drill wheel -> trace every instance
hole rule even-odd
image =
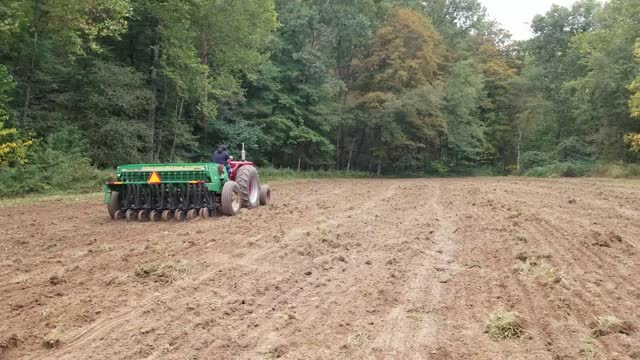
[[[170,210],[164,210],[161,215],[161,219],[164,221],[171,221],[174,217],[174,213]]]

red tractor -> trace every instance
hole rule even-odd
[[[259,205],[265,205],[270,203],[270,188],[266,185],[261,186],[255,164],[245,160],[241,160],[237,161],[233,160],[229,162],[230,170],[229,179],[236,182],[239,187],[240,200],[241,206],[249,209],[257,207]]]

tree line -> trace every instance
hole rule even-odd
[[[637,0],[580,0],[570,7],[555,6],[532,20],[533,38],[517,42],[489,16],[479,0],[3,0],[0,9],[0,171],[16,177],[68,168],[79,172],[85,166],[108,168],[131,162],[204,161],[218,144],[224,143],[235,153],[243,142],[251,159],[263,165],[301,169],[341,169],[393,174],[460,173],[483,168],[507,175],[554,163],[608,161],[637,162],[640,142],[640,5]]]

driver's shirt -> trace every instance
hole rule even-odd
[[[228,160],[230,159],[230,154],[226,151],[221,152],[215,151],[213,154],[212,159],[214,163],[216,163],[226,165]]]

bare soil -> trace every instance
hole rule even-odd
[[[0,209],[0,359],[132,359],[151,358],[184,359],[640,359],[640,182],[630,181],[502,179],[451,179],[443,180],[333,180],[272,183],[273,205],[242,213],[237,217],[178,223],[132,223],[111,221],[99,199],[76,202],[56,201]],[[497,310],[515,312],[522,321],[522,335],[517,339],[495,340],[486,333],[488,315]],[[611,327],[602,318],[620,320]]]

